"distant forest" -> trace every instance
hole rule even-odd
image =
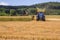
[[[48,2],[44,3],[41,3],[28,6],[8,6],[0,5],[0,16],[21,16],[27,13],[29,13],[26,15],[36,15],[36,7],[38,7],[42,9],[46,7],[46,13],[44,14],[49,15],[60,15],[60,2]]]

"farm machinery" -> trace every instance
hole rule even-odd
[[[45,15],[46,9],[44,8],[45,9],[36,8],[37,14],[37,18],[36,19],[37,21],[42,20],[40,21],[45,21]]]

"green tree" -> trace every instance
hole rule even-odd
[[[1,12],[0,11],[0,16],[8,16],[8,14]]]
[[[16,10],[12,9],[10,11],[10,16],[16,16]]]

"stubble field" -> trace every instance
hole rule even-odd
[[[29,21],[0,21],[0,40],[60,40],[60,16],[54,16],[56,17],[52,16],[46,16],[46,21],[45,22],[43,21],[35,21],[37,20]],[[51,20],[50,21],[50,19],[51,19]],[[53,19],[55,20],[52,20]],[[56,19],[57,19],[57,20],[56,21]]]

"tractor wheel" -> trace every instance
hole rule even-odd
[[[43,16],[42,19],[42,21],[45,21],[45,16]]]

